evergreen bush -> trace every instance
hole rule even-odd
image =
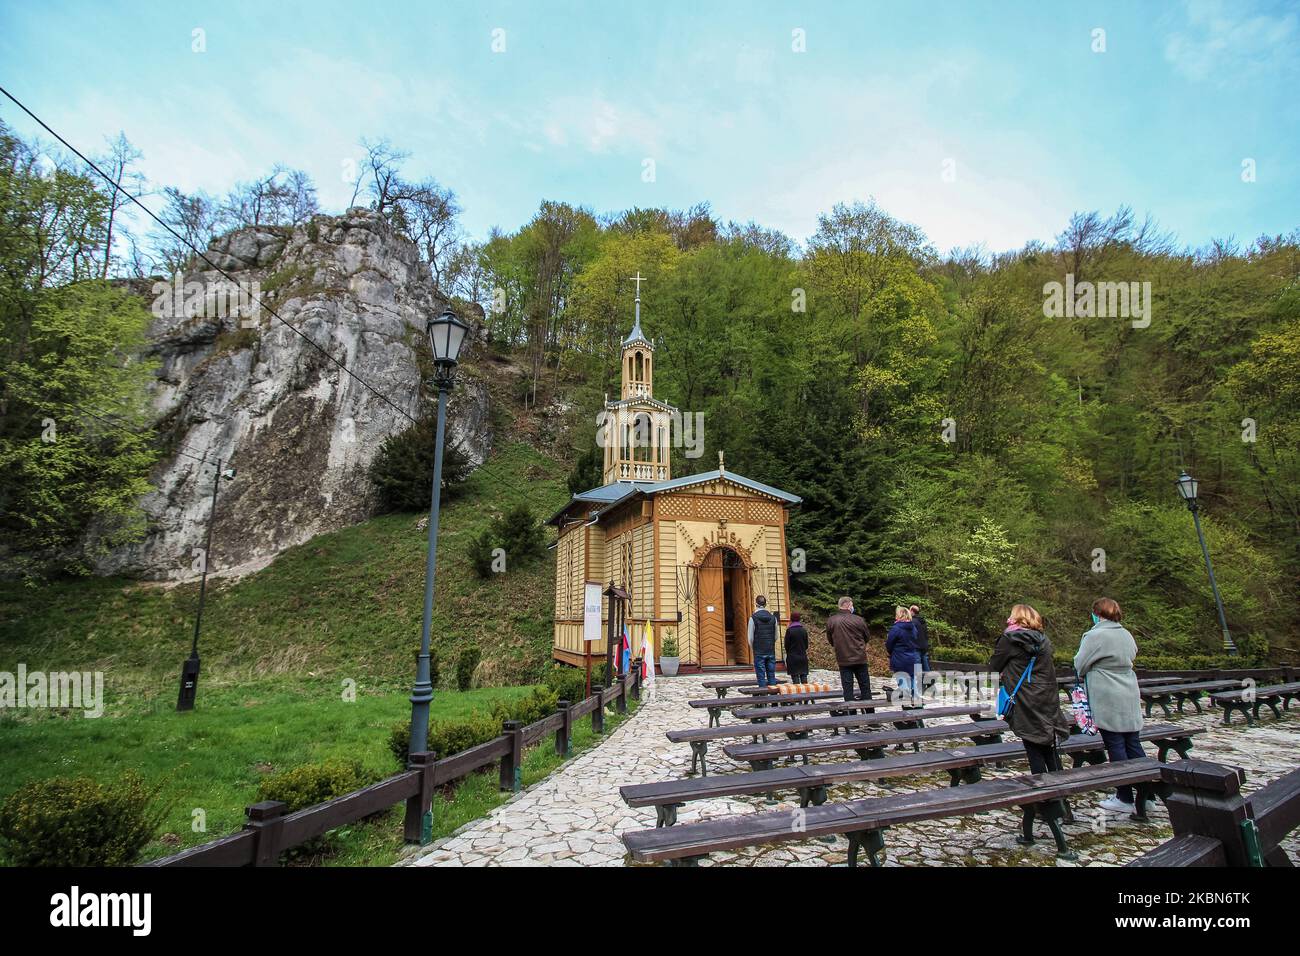
[[[87,777],[45,779],[28,783],[12,793],[0,807],[0,852],[9,865],[30,867],[125,866],[132,863],[160,826],[167,810],[158,799],[162,785],[148,786],[136,772],[127,770],[119,780],[105,784]]]

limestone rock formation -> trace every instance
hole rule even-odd
[[[370,516],[376,503],[367,470],[383,439],[409,425],[401,413],[328,360],[315,343],[413,417],[420,409],[421,379],[416,350],[427,317],[444,307],[414,246],[372,211],[357,208],[294,228],[249,227],[212,241],[208,257],[238,281],[238,294],[216,270],[199,271],[149,289],[155,317],[151,330],[152,349],[161,364],[152,396],[160,427],[176,452],[159,464],[152,478],[156,489],[142,501],[151,529],[145,540],[107,556],[99,570],[181,581],[197,575],[212,498],[213,462],[200,463],[191,455],[205,455],[237,470],[234,480],[222,481],[213,529],[211,573],[244,573],[262,566],[283,549]],[[482,464],[490,449],[486,386],[462,374],[450,401],[449,440],[457,442],[475,464]],[[286,321],[280,322],[264,308],[253,316],[252,292]]]

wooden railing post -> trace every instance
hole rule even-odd
[[[1195,834],[1212,838],[1222,843],[1228,866],[1250,866],[1251,840],[1243,827],[1250,818],[1249,808],[1240,793],[1241,773],[1238,769],[1202,760],[1186,760],[1162,767],[1162,780],[1173,788],[1166,802],[1172,828],[1176,836]]]
[[[597,700],[597,705],[592,711],[591,716],[593,733],[601,736],[604,732],[604,709],[605,703],[604,692],[604,688],[598,688],[594,695]]]
[[[627,709],[628,677],[625,673],[619,678],[618,693],[615,699],[617,712],[620,714],[625,714]]]
[[[246,822],[243,829],[255,831],[254,866],[277,866],[281,850],[284,818],[288,805],[280,801],[263,801],[246,807]]]
[[[509,750],[500,760],[499,788],[503,791],[519,791],[521,787],[523,753],[524,749],[522,729],[524,725],[521,721],[509,720],[503,722],[503,733],[510,738],[511,746]]]
[[[408,843],[428,844],[432,833],[424,832],[424,816],[431,810],[433,791],[433,784],[436,755],[428,752],[409,754],[408,769],[420,771],[419,787],[417,793],[407,799],[405,807],[404,828],[404,840]]]
[[[555,736],[555,751],[557,755],[566,756],[570,755],[571,748],[572,723],[573,719],[570,702],[566,700],[557,701],[557,710],[562,718],[562,723]]]

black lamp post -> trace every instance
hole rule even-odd
[[[410,698],[412,708],[409,753],[422,753],[426,751],[430,705],[433,695],[430,661],[430,636],[436,564],[436,548],[440,506],[440,490],[447,400],[461,348],[469,327],[448,308],[440,316],[428,320],[426,328],[432,349],[435,365],[433,382],[438,390],[434,467],[429,521],[422,633],[416,680]],[[423,835],[427,835],[431,827],[431,814],[425,814]]]
[[[1214,597],[1223,636],[1224,647],[1231,656],[1237,656],[1237,648],[1230,635],[1220,594],[1214,574],[1204,535],[1199,522],[1198,482],[1184,471],[1176,481],[1176,486],[1180,495],[1184,500],[1193,517]]]
[[[200,670],[200,661],[198,646],[206,589],[206,578],[211,559],[211,544],[217,497],[221,479],[233,480],[236,473],[234,468],[221,469],[222,460],[218,457],[213,482],[212,499],[207,528],[199,597],[193,636],[191,654],[183,665],[177,704],[177,711],[193,710],[197,692],[197,683]]]

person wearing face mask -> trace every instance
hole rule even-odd
[[[1109,759],[1116,762],[1145,756],[1139,738],[1143,723],[1139,686],[1133,664],[1138,651],[1132,634],[1120,624],[1122,613],[1120,606],[1112,599],[1103,597],[1095,601],[1092,608],[1093,627],[1084,634],[1074,662],[1076,672],[1085,685],[1093,719],[1102,737]],[[1114,795],[1103,800],[1100,805],[1104,811],[1119,813],[1132,813],[1134,809],[1133,787],[1120,787]]]

